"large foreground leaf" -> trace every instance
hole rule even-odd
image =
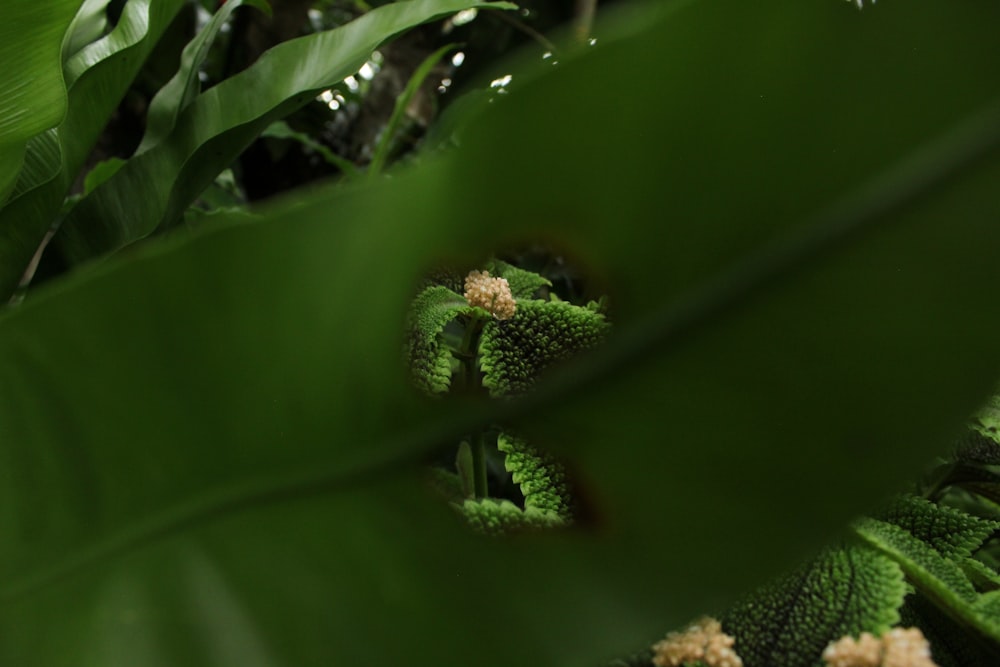
[[[861,15],[845,2],[727,1],[668,5],[671,15],[638,17],[631,32],[528,82],[468,130],[460,153],[370,188],[321,192],[272,210],[260,224],[233,225],[192,240],[159,243],[51,286],[0,323],[0,662],[33,667],[144,665],[512,664],[591,665],[639,646],[706,608],[719,607],[813,547],[946,443],[994,382],[1000,314],[985,308],[1000,280],[995,184],[999,174],[995,27],[1000,11],[994,3],[881,4]],[[422,269],[446,258],[467,262],[507,239],[558,239],[603,277],[612,296],[613,333],[602,348],[517,403],[457,405],[420,400],[399,361],[407,304]],[[556,449],[574,468],[593,516],[573,531],[498,542],[473,537],[416,483],[420,457],[486,418],[514,423],[534,445]],[[594,95],[594,82],[615,82],[615,97]]]

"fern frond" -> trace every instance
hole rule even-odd
[[[497,447],[505,455],[504,464],[512,479],[519,487],[524,499],[525,510],[546,512],[561,518],[566,523],[570,522],[572,517],[569,485],[564,467],[551,456],[534,448],[523,439],[506,433],[502,433],[498,436]]]
[[[556,513],[534,509],[522,509],[512,502],[504,499],[483,498],[474,500],[468,499],[461,503],[454,505],[465,518],[473,529],[486,535],[497,536],[521,531],[549,529],[563,525],[563,521]]]
[[[899,526],[876,519],[864,518],[855,522],[853,529],[866,543],[882,552],[898,563],[910,580],[920,590],[951,600],[954,604],[971,603],[976,599],[976,592],[971,582],[957,563],[944,557],[930,545]]]
[[[551,281],[536,273],[519,268],[500,260],[494,260],[487,264],[487,270],[493,275],[507,280],[514,298],[518,300],[537,298],[539,289],[552,286]]]
[[[980,594],[959,564],[944,557],[929,545],[898,526],[873,519],[862,519],[854,524],[854,531],[868,543],[896,561],[919,593],[931,599],[950,616],[960,620],[965,627],[977,634],[991,639],[994,644],[1000,644],[1000,604],[996,603],[999,591]]]
[[[431,286],[419,293],[411,305],[406,324],[405,356],[413,381],[418,388],[431,395],[447,392],[451,382],[453,357],[449,346],[442,344],[440,337],[446,326],[460,314],[470,312],[471,308],[463,297],[443,286]]]
[[[875,517],[904,529],[917,538],[931,546],[944,558],[959,560],[966,558],[979,549],[987,538],[1000,528],[1000,523],[979,518],[966,513],[958,509],[937,504],[913,495],[904,495],[894,499],[890,505]]]
[[[724,631],[736,638],[735,649],[746,667],[809,667],[822,665],[822,652],[831,641],[865,632],[880,634],[899,621],[898,611],[906,593],[903,571],[890,559],[863,544],[828,549],[793,573],[753,593],[728,611],[722,620]]]
[[[906,599],[900,611],[902,625],[920,627],[930,643],[933,660],[941,667],[980,667],[996,663],[997,655],[990,656],[990,647],[974,636],[970,636],[968,630],[938,608],[927,598],[919,594],[910,594]]]
[[[519,302],[514,316],[507,321],[488,321],[482,333],[480,348],[480,363],[484,378],[483,383],[493,396],[506,396],[522,393],[531,387],[542,372],[557,363],[595,346],[602,341],[609,326],[604,316],[591,310],[566,303],[524,300]]]

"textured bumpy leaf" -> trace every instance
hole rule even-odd
[[[902,625],[906,627],[920,627],[931,646],[932,658],[939,667],[981,667],[994,664],[1000,659],[996,646],[976,635],[968,633],[968,628],[947,615],[942,609],[938,608],[927,598],[918,594],[907,595],[905,603],[900,611]]]
[[[962,620],[962,624],[1000,644],[1000,619],[993,601],[997,598],[995,591],[983,594],[978,593],[972,583],[959,564],[945,558],[937,551],[899,526],[872,519],[865,519],[855,523],[855,530],[865,541],[897,562],[919,593],[933,600],[951,616]]]
[[[446,326],[460,314],[470,312],[471,308],[463,297],[442,286],[434,286],[424,290],[416,297],[411,305],[406,326],[407,333],[405,359],[415,385],[428,394],[446,393],[451,383],[453,356],[450,347],[442,343],[440,337]]]
[[[551,512],[534,509],[522,509],[512,502],[504,499],[483,498],[475,500],[466,500],[458,507],[473,530],[481,534],[493,536],[509,535],[524,531],[535,531],[560,527],[565,523],[563,518]]]
[[[957,561],[966,558],[979,548],[988,537],[1000,528],[1000,523],[978,518],[954,508],[940,505],[912,495],[906,495],[895,498],[891,504],[875,516],[877,518],[897,526],[907,531],[936,550],[942,557]]]
[[[958,462],[986,465],[1000,465],[1000,442],[977,429],[973,428],[956,443],[955,457]]]
[[[515,6],[505,2],[487,3],[468,0],[411,0],[383,5],[338,28],[281,43],[265,53],[253,65],[200,95],[177,117],[172,130],[160,143],[134,158],[112,178],[80,202],[67,217],[53,243],[72,265],[112,251],[155,232],[158,227],[176,224],[192,201],[270,124],[306,104],[321,90],[355,73],[381,44],[404,30],[470,7],[510,9]]]
[[[900,564],[906,574],[917,587],[955,602],[970,603],[976,599],[976,593],[971,583],[958,564],[942,556],[938,551],[903,528],[880,520],[865,518],[855,524],[854,529],[867,543],[880,550]]]
[[[537,273],[519,268],[499,260],[493,260],[486,267],[490,274],[507,280],[514,298],[518,300],[525,299],[534,299],[538,297],[538,291],[545,287],[551,287],[552,282]]]
[[[523,495],[525,510],[549,513],[565,522],[572,520],[570,487],[563,467],[551,456],[534,448],[522,438],[502,432],[498,438],[497,448],[505,454],[504,465]]]
[[[623,33],[600,32],[597,46],[530,77],[513,68],[512,93],[467,127],[460,152],[371,187],[304,192],[249,224],[219,222],[209,234],[154,243],[51,284],[0,318],[0,661],[18,667],[83,667],[378,664],[575,667],[606,663],[759,583],[801,557],[939,453],[996,382],[1000,311],[988,307],[1000,282],[996,116],[977,114],[1000,94],[997,2],[882,2],[864,13],[844,2],[718,0],[637,4]],[[418,277],[435,261],[474,260],[525,238],[562,238],[586,264],[600,270],[616,311],[606,342],[520,399],[453,406],[419,397],[399,359],[404,322]],[[568,460],[597,512],[593,524],[504,540],[482,540],[417,482],[427,457],[474,427],[505,423]],[[615,82],[606,96],[594,82]]]
[[[862,632],[880,634],[899,621],[898,609],[902,605],[906,590],[902,571],[895,562],[874,550],[863,546],[852,545],[839,548],[829,549],[794,573],[755,592],[729,610],[721,620],[726,633],[735,637],[735,649],[746,667],[809,667],[823,664],[821,654],[830,642],[846,635],[856,636]]]
[[[522,393],[529,389],[549,367],[566,360],[601,343],[609,326],[604,316],[589,309],[561,302],[549,302],[537,300],[520,300],[513,318],[501,321],[490,320],[483,329],[480,347],[480,362],[484,377],[483,383],[493,396],[508,396]]]
[[[989,437],[995,442],[1000,443],[1000,395],[996,395],[991,397],[989,401],[980,411],[977,415],[973,423],[973,427],[985,436]]]

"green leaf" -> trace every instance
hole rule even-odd
[[[56,131],[38,135],[28,143],[29,153],[16,188],[16,195],[0,212],[0,300],[5,300],[16,288],[26,268],[55,221],[72,184],[101,132],[154,45],[183,4],[185,0],[128,0],[112,33],[78,51],[65,65],[68,105],[65,116]]]
[[[931,646],[933,660],[941,667],[978,667],[995,663],[1000,657],[996,646],[976,633],[970,632],[968,627],[948,616],[945,611],[934,606],[927,598],[917,594],[907,595],[906,601],[901,610],[901,625],[908,627],[918,626],[923,632]]]
[[[304,133],[295,131],[285,121],[276,121],[270,125],[261,133],[261,137],[293,140],[298,142],[308,149],[317,153],[329,164],[339,169],[348,177],[356,177],[360,172],[351,161],[332,152],[328,147]]]
[[[382,171],[389,156],[390,150],[394,145],[397,133],[408,108],[412,100],[429,74],[446,53],[456,48],[456,44],[449,44],[440,48],[425,58],[418,66],[408,81],[403,91],[396,99],[392,113],[385,127],[375,148],[368,170],[369,175],[373,177],[378,176]]]
[[[916,589],[951,616],[959,619],[969,629],[1000,644],[1000,617],[994,604],[997,597],[995,591],[979,594],[959,564],[945,558],[937,551],[905,530],[897,526],[872,519],[865,519],[857,523],[854,529],[865,541],[897,562]]]
[[[996,256],[997,116],[975,114],[999,95],[996,3],[885,3],[860,14],[848,2],[721,1],[637,6],[619,38],[599,31],[597,47],[532,77],[513,71],[519,87],[469,128],[459,153],[370,187],[310,192],[263,213],[260,223],[220,225],[210,233],[164,240],[50,284],[0,322],[0,662],[25,667],[275,664],[598,665],[743,592],[797,559],[939,452],[996,382],[1000,314],[989,308],[1000,274]],[[615,304],[615,327],[604,344],[518,401],[449,404],[417,397],[398,358],[413,286],[430,263],[485,255],[524,237],[560,239],[601,272]],[[576,529],[503,540],[480,540],[416,481],[426,456],[480,423],[510,424],[569,459],[597,516]],[[615,94],[599,95],[594,82],[614,82]]]
[[[863,632],[879,635],[899,621],[899,609],[906,593],[902,570],[896,563],[873,549],[856,544],[839,548],[829,549],[791,574],[751,594],[727,612],[721,619],[724,631],[735,638],[734,649],[746,667],[806,667],[823,665],[822,654],[828,644],[844,636],[857,636]]]
[[[507,433],[502,433],[498,436],[497,447],[504,455],[504,464],[507,471],[511,474],[513,482],[517,484],[524,498],[524,507],[526,511],[550,514],[556,520],[552,523],[567,523],[572,520],[572,496],[568,479],[564,467],[550,455],[534,448],[523,439]]]
[[[975,417],[973,427],[983,435],[1000,444],[1000,395],[994,395]]]
[[[603,316],[588,309],[561,302],[548,302],[537,300],[520,300],[517,306],[514,316],[507,320],[489,320],[483,330],[480,346],[480,363],[484,376],[483,383],[493,397],[520,394],[531,388],[543,373],[601,342],[609,326]]]
[[[82,0],[53,0],[49,2],[37,2],[29,0],[11,0],[0,6],[0,62],[8,64],[0,72],[0,206],[4,202],[14,185],[24,157],[25,144],[31,137],[56,125],[66,113],[66,90],[62,80],[61,50],[63,38]]]
[[[110,0],[83,0],[66,34],[63,45],[62,56],[64,61],[75,55],[86,46],[100,38],[104,33],[107,27],[107,19],[106,10]]]
[[[149,106],[146,129],[136,153],[141,154],[163,141],[173,129],[181,112],[191,103],[200,92],[200,69],[217,35],[235,10],[240,6],[250,5],[270,14],[270,7],[265,0],[229,0],[220,6],[212,18],[198,34],[185,47],[181,56],[181,64],[176,74],[157,92]]]
[[[445,393],[451,385],[453,356],[450,347],[440,340],[446,326],[462,313],[472,311],[465,299],[443,286],[434,286],[423,290],[414,300],[410,308],[406,329],[405,359],[415,386],[429,394]]]
[[[975,517],[957,509],[933,503],[917,496],[903,495],[897,497],[885,508],[874,516],[879,519],[895,525],[905,530],[937,551],[942,557],[956,561],[960,561],[970,556],[981,547],[984,541],[1000,528],[1000,522],[986,520]]]
[[[413,0],[381,6],[338,28],[284,42],[267,51],[255,64],[203,93],[183,110],[168,138],[131,160],[117,175],[80,202],[68,216],[53,243],[72,265],[111,251],[151,234],[159,227],[175,224],[192,200],[269,125],[307,103],[316,93],[356,72],[376,48],[394,35],[420,24],[469,7],[513,8],[509,3],[478,3],[467,0]]]
[[[957,563],[947,559],[939,552],[903,528],[880,520],[865,518],[856,523],[853,529],[870,545],[882,551],[899,563],[912,582],[925,594],[939,596],[941,600],[956,605],[969,604],[976,599],[976,593],[971,583]]]
[[[84,181],[84,195],[91,192],[102,183],[106,181],[116,173],[127,161],[117,158],[110,158],[95,165],[87,175]]]
[[[486,267],[491,274],[507,280],[515,299],[533,299],[538,298],[538,291],[545,287],[551,287],[552,282],[537,273],[519,268],[499,260],[492,260]]]

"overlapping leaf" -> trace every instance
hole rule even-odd
[[[114,30],[103,38],[86,46],[70,58],[64,67],[68,98],[66,114],[56,131],[37,135],[29,143],[24,169],[20,172],[12,199],[0,211],[0,302],[12,293],[43,238],[51,227],[69,189],[110,116],[163,32],[183,4],[183,0],[130,0],[125,6]],[[8,4],[1,11],[16,10],[21,3]],[[44,82],[39,81],[39,92]]]
[[[175,120],[171,133],[130,161],[122,170],[83,200],[69,214],[54,242],[71,264],[117,249],[149,234],[162,224],[174,224],[197,195],[270,124],[309,102],[316,93],[356,72],[382,42],[411,27],[471,7],[512,8],[508,3],[478,3],[467,0],[412,0],[382,6],[339,28],[291,40],[269,50],[249,68],[215,86],[191,102]]]
[[[0,74],[0,206],[4,201],[15,183],[24,156],[25,144],[31,137],[56,125],[66,112],[66,92],[62,79],[61,51],[64,37],[81,0],[57,0],[41,3],[30,0],[11,0],[0,7],[0,61],[6,64]]]

